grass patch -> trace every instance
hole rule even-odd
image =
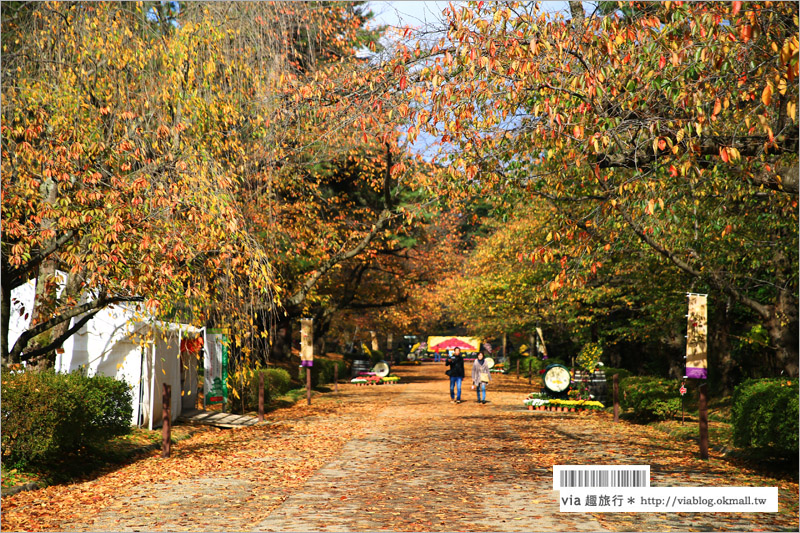
[[[148,430],[133,427],[130,434],[113,438],[104,443],[95,444],[91,451],[84,449],[72,454],[66,454],[55,462],[25,469],[9,468],[2,465],[2,488],[8,488],[32,482],[37,482],[47,485],[69,482],[90,477],[102,468],[122,464],[153,447],[160,447],[162,437],[161,430]],[[205,429],[195,426],[172,425],[171,440],[173,444],[179,442]]]

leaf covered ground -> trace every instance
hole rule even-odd
[[[85,481],[3,497],[2,531],[359,531],[363,530],[416,531],[796,531],[798,527],[798,488],[796,473],[766,474],[712,452],[710,461],[698,460],[696,447],[650,427],[613,422],[607,413],[554,413],[523,410],[521,401],[529,385],[511,376],[494,377],[486,405],[477,404],[467,383],[460,405],[450,403],[442,364],[395,368],[403,385],[362,387],[341,384],[339,393],[316,396],[311,407],[301,403],[270,414],[268,425],[232,430],[209,430],[173,445],[173,457],[162,460],[157,451]],[[650,464],[652,486],[779,486],[779,513],[739,514],[729,513],[560,514],[552,484],[553,464]]]

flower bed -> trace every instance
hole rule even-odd
[[[523,404],[531,410],[571,411],[599,410],[604,408],[603,404],[597,401],[587,400],[572,400],[548,399],[546,393],[531,393],[523,400]]]
[[[396,383],[400,381],[400,377],[393,375],[388,375],[390,376],[382,377],[380,382],[388,384],[392,384]]]

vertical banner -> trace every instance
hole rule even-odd
[[[205,343],[204,374],[204,405],[227,403],[228,398],[227,381],[228,353],[228,338],[221,330],[207,330]]]
[[[377,333],[376,331],[370,331],[371,339],[371,350],[374,351],[378,351],[379,349],[379,345]]]
[[[301,365],[303,367],[309,367],[313,366],[313,319],[301,319],[301,345],[300,349]]]
[[[542,355],[542,359],[547,359],[548,355],[544,339],[543,338],[543,333],[541,329],[537,326],[536,331],[539,341],[538,348]]]
[[[394,346],[393,339],[393,335],[390,331],[388,334],[387,332],[387,337],[386,352],[388,353],[392,351]]]
[[[707,295],[689,293],[688,312],[686,369],[685,378],[707,379]]]

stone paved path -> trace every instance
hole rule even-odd
[[[402,377],[404,385],[367,387],[340,385],[341,393],[316,397],[312,407],[298,406],[271,414],[272,424],[197,436],[174,446],[174,457],[166,460],[154,456],[94,480],[63,489],[49,489],[3,499],[5,514],[59,500],[58,513],[24,529],[70,531],[758,531],[797,531],[797,482],[766,478],[732,464],[714,452],[710,461],[699,461],[691,444],[673,442],[663,434],[640,425],[614,424],[606,413],[554,413],[523,410],[521,402],[529,388],[527,380],[495,375],[486,406],[477,404],[467,382],[463,392],[464,404],[450,404],[443,365],[430,363],[414,367],[395,367],[394,372]],[[781,513],[715,514],[578,514],[558,512],[557,493],[551,490],[553,464],[650,464],[653,486],[755,485],[780,487]],[[80,502],[98,502],[81,508]]]

